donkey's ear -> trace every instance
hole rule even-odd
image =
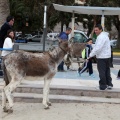
[[[59,38],[58,39],[59,44],[63,41],[61,40],[63,39]]]

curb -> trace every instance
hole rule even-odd
[[[108,98],[94,97],[82,96],[78,96],[62,95],[49,95],[49,97],[50,101],[54,104],[55,103],[89,103],[87,102],[92,103],[103,103],[116,104],[120,104],[120,99],[118,98]],[[31,103],[42,103],[42,98],[43,100],[42,96],[44,95],[40,94],[26,93],[21,93],[23,94],[19,93],[13,93],[14,101],[14,102],[18,102]],[[1,95],[0,97],[0,102],[1,100]]]
[[[113,55],[115,55],[119,56],[120,54],[120,52],[113,52]]]

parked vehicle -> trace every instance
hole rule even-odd
[[[29,41],[34,42],[41,42],[42,38],[42,35],[35,35],[30,38],[32,39],[29,39]]]
[[[57,39],[59,34],[60,33],[48,33],[47,36],[47,40],[50,40],[55,41],[59,39]]]
[[[25,38],[29,41],[31,41],[33,36],[30,34],[25,34]]]
[[[15,43],[27,43],[29,41],[27,39],[23,38],[20,37],[20,38],[15,39]]]
[[[117,40],[110,40],[110,45],[113,47],[111,48],[115,48],[117,44]]]
[[[76,30],[74,30],[74,42],[83,43],[85,43],[86,42],[88,38],[86,34],[82,31]],[[71,37],[70,35],[69,37]]]

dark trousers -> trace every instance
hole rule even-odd
[[[88,62],[84,62],[84,64],[82,68],[79,72],[80,74],[87,70],[88,68],[89,72],[89,75],[93,74],[93,72],[92,61],[91,58]]]
[[[97,67],[99,74],[99,78],[100,78],[99,82],[99,86],[101,90],[105,90],[103,89],[107,88],[107,84],[109,86],[113,86],[112,81],[112,79],[110,73],[110,63],[109,58],[105,58],[107,59],[97,59]]]
[[[117,77],[120,77],[120,71],[119,69]]]
[[[3,72],[1,66],[2,58],[0,58],[0,77],[4,76],[3,75]]]
[[[63,61],[59,64],[58,69],[59,70],[63,71],[64,69],[64,62]]]

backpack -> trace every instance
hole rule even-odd
[[[84,48],[81,55],[82,55],[82,58],[85,59],[86,49]]]

